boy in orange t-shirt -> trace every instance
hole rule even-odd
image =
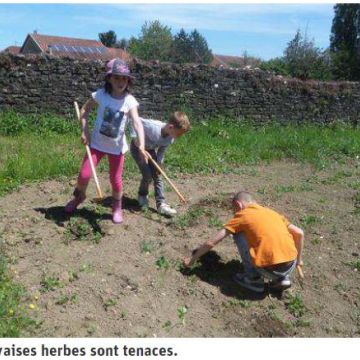
[[[183,258],[184,266],[190,266],[199,258],[224,239],[228,235],[232,234],[243,262],[244,273],[235,275],[234,280],[242,286],[259,293],[264,291],[264,277],[270,280],[270,287],[274,289],[283,290],[291,286],[289,276],[296,266],[303,266],[302,253],[304,234],[303,230],[290,223],[285,217],[270,209],[257,204],[250,193],[241,191],[234,196],[232,202],[235,214],[233,218],[218,233],[213,240],[209,240],[194,251],[191,258]]]

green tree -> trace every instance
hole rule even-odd
[[[109,47],[114,47],[116,43],[116,37],[117,39],[115,32],[112,30],[107,31],[109,32],[99,33],[98,35],[100,40],[104,46]]]
[[[336,4],[334,7],[335,12],[332,25],[330,41],[330,47],[333,64],[333,71],[336,79],[360,80],[360,4]]]
[[[191,53],[192,62],[203,63],[207,64],[211,62],[212,58],[213,58],[212,53],[208,46],[208,44],[205,38],[195,29],[191,32],[190,36],[191,48],[192,48]]]
[[[173,40],[172,47],[172,52],[171,59],[173,62],[180,63],[184,63],[191,62],[192,60],[192,46],[190,36],[186,33],[184,29],[181,29],[178,34],[175,35]]]
[[[172,39],[171,28],[163,25],[157,20],[150,22],[146,22],[142,27],[141,31],[141,35],[137,38],[132,37],[129,42],[128,49],[131,54],[140,58],[144,60],[153,60],[168,61],[170,57],[172,45]]]
[[[269,71],[273,72],[277,75],[287,76],[291,76],[287,65],[283,57],[276,57],[278,58],[274,58],[267,61],[264,61],[260,64],[259,68],[265,71]]]
[[[309,40],[306,33],[304,37],[298,29],[295,36],[288,44],[284,52],[284,61],[287,69],[290,75],[302,79],[311,79],[309,78],[327,80],[330,78],[330,66],[327,60],[326,53],[314,45],[314,40]]]
[[[123,38],[121,39],[115,43],[114,47],[117,48],[124,49],[122,50],[127,50],[127,49],[129,45],[129,40],[125,39],[127,38]]]

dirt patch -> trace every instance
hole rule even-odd
[[[63,182],[52,181],[23,187],[19,190],[0,199],[0,234],[4,242],[2,246],[9,258],[16,280],[25,286],[29,295],[26,301],[35,305],[32,314],[41,323],[32,336],[159,337],[317,336],[358,336],[360,328],[360,287],[359,283],[360,259],[360,243],[359,239],[360,215],[355,206],[359,187],[360,170],[352,164],[339,165],[317,172],[310,166],[281,162],[262,166],[240,167],[235,174],[206,177],[180,175],[174,180],[190,202],[184,206],[179,205],[175,194],[168,190],[167,196],[170,204],[176,204],[179,214],[173,220],[160,216],[152,208],[142,213],[137,206],[136,193],[139,178],[125,180],[125,223],[119,226],[111,224],[110,198],[99,205],[88,200],[71,219],[63,213],[63,206],[71,196],[74,179]],[[242,268],[235,246],[230,238],[204,257],[198,266],[191,271],[183,271],[179,259],[213,234],[231,215],[227,202],[233,192],[242,188],[255,193],[259,202],[287,215],[293,222],[305,228],[306,234],[304,280],[302,284],[294,275],[292,288],[283,294],[265,294],[257,297],[233,283],[232,276]],[[100,178],[106,192],[110,194],[107,174],[101,174]],[[96,194],[92,183],[87,194]]]

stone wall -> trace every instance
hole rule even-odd
[[[186,109],[193,116],[199,119],[217,115],[227,115],[239,118],[251,118],[261,122],[273,120],[304,122],[302,121],[329,122],[339,119],[358,123],[360,111],[360,83],[348,82],[333,82],[301,81],[297,79],[287,79],[258,70],[243,70],[218,69],[202,65],[192,65],[135,63],[130,66],[136,78],[131,91],[140,103],[140,115],[159,118],[176,109]],[[89,97],[90,93],[102,85],[104,64],[98,61],[84,61],[43,57],[29,57],[0,54],[0,109],[12,108],[20,112],[54,112],[64,114],[73,114],[73,101],[77,100],[81,104]]]

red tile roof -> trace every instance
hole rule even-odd
[[[15,46],[10,46],[6,48],[2,51],[5,52],[7,52],[13,54],[19,54],[21,49],[21,47]]]
[[[226,68],[233,67],[245,67],[246,65],[257,66],[260,62],[260,60],[254,57],[246,57],[248,58],[238,56],[234,56],[222,55],[214,54],[212,60],[210,64],[212,66],[222,66]]]

